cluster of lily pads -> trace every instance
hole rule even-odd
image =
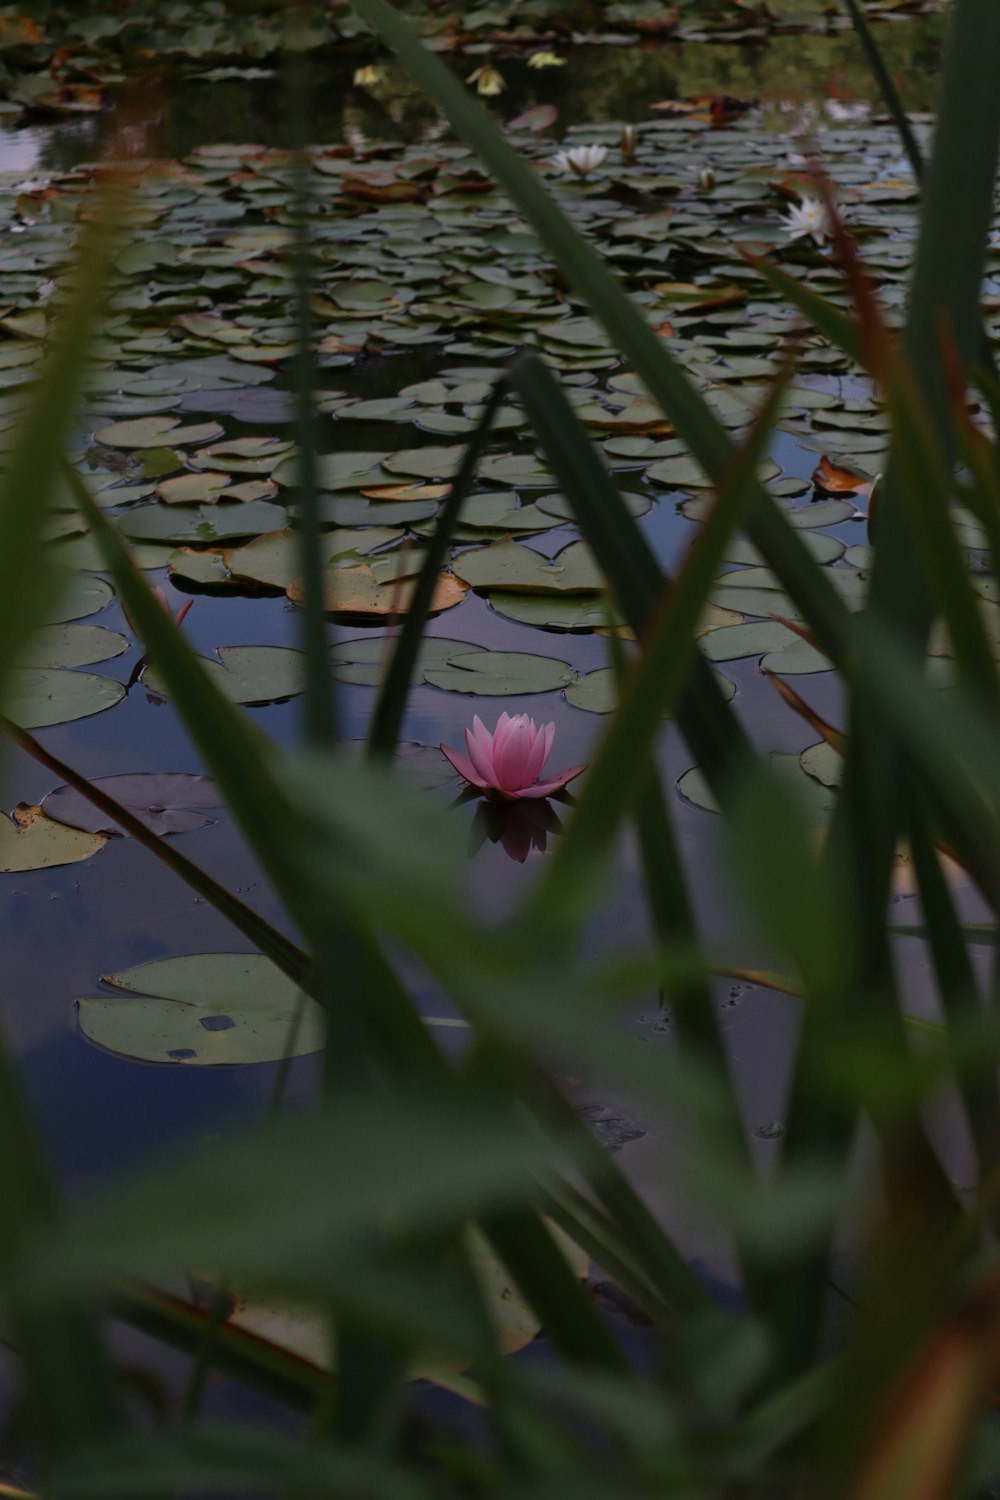
[[[325,453],[319,464],[327,611],[340,628],[329,655],[334,678],[375,689],[386,668],[385,626],[406,610],[440,508],[491,387],[519,347],[536,346],[559,371],[578,415],[620,482],[632,513],[682,552],[711,500],[707,479],[497,188],[462,146],[442,141],[315,147],[308,156],[319,404]],[[182,162],[133,163],[128,232],[101,340],[94,346],[74,457],[101,505],[113,514],[138,563],[183,592],[301,598],[296,520],[298,472],[285,370],[296,345],[290,319],[291,156],[279,149],[205,145]],[[642,125],[623,142],[620,126],[569,132],[564,148],[593,147],[585,173],[565,171],[537,113],[510,135],[615,270],[728,429],[747,428],[796,319],[743,254],[780,256],[822,294],[840,296],[840,280],[819,237],[790,233],[787,219],[812,191],[795,139],[763,132],[751,111],[721,129],[686,106]],[[414,679],[428,688],[497,701],[558,691],[574,709],[606,714],[616,702],[612,669],[577,670],[573,636],[624,627],[513,395],[503,404],[431,605],[449,633],[426,638]],[[780,427],[785,468],[768,458],[760,473],[852,609],[864,603],[868,559],[863,520],[873,475],[882,468],[888,424],[871,390],[819,336],[806,336]],[[129,650],[128,622],[97,623],[114,598],[94,545],[67,494],[50,521],[50,543],[67,580],[57,609],[22,664],[9,716],[29,730],[113,709],[129,688],[93,668]],[[94,173],[82,169],[11,187],[0,198],[0,258],[6,301],[0,312],[0,438],[13,431],[39,369]],[[911,254],[916,191],[889,126],[842,124],[819,135],[826,171],[888,307],[900,307]],[[748,541],[735,537],[700,629],[701,650],[717,665],[754,659],[780,676],[823,672],[831,664],[794,630],[796,612]],[[205,668],[236,703],[261,706],[301,692],[303,656],[290,646],[249,641],[205,657]],[[58,822],[50,805],[20,809],[0,827],[0,868],[23,869],[91,858],[111,830]],[[523,650],[494,650],[463,637],[463,610],[475,594],[501,619],[535,630]],[[838,767],[826,746],[786,760],[811,778],[818,820],[825,816]],[[452,774],[435,747],[414,747],[408,757],[425,785],[443,784]],[[155,775],[134,805],[162,807],[187,794]],[[395,359],[419,350],[423,379],[394,380]],[[690,804],[712,805],[695,769],[678,786]],[[961,533],[972,560],[987,541],[970,517]],[[984,595],[983,608],[1000,651],[1000,601]],[[152,666],[135,667],[147,692],[166,691]]]

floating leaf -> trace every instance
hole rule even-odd
[[[843,494],[866,497],[870,494],[874,480],[834,464],[825,453],[811,476],[814,485],[823,492],[834,495]]]
[[[584,542],[573,542],[550,559],[520,543],[502,541],[461,554],[452,564],[456,575],[475,588],[554,593],[591,593],[604,587],[604,576]]]
[[[434,686],[455,692],[507,697],[552,691],[572,683],[577,675],[567,662],[532,654],[496,651],[467,650],[449,658],[446,666],[425,668],[424,679]]]
[[[163,836],[200,828],[214,821],[204,810],[218,808],[221,804],[214,782],[205,776],[187,773],[167,772],[163,773],[128,773],[94,779],[93,784],[129,811],[150,830]],[[70,827],[88,832],[128,836],[119,824],[72,787],[63,785],[49,794],[41,804],[46,816]]]
[[[102,662],[113,658],[125,652],[129,646],[127,638],[119,632],[98,626],[70,624],[48,625],[37,632],[18,660],[21,667],[41,669],[70,668]]]
[[[301,535],[288,528],[260,536],[241,547],[224,549],[223,560],[232,575],[286,591],[299,578],[301,570]],[[321,559],[325,567],[346,559],[355,559],[399,539],[403,534],[402,529],[373,527],[356,531],[340,529],[321,536]]]
[[[617,678],[614,668],[600,668],[582,676],[566,688],[565,695],[567,702],[578,708],[592,713],[605,714],[614,711],[619,701]],[[721,673],[714,673],[715,677],[727,701],[736,694],[736,685]]]
[[[279,701],[299,694],[305,687],[304,658],[301,652],[287,647],[260,645],[226,646],[218,648],[218,659],[199,658],[205,670],[210,674],[218,688],[234,702],[245,705],[256,705]],[[155,666],[149,665],[144,670],[142,680],[145,686],[165,698],[170,695]]]
[[[4,707],[5,714],[23,729],[34,729],[78,719],[104,711],[121,701],[125,694],[125,688],[114,680],[100,675],[76,671],[18,668],[11,673],[10,684]]]
[[[76,1003],[82,1034],[101,1048],[135,1060],[159,1063],[181,1063],[198,1066],[274,1062],[285,1056],[300,1057],[319,1050],[324,1043],[322,1010],[263,955],[214,953],[155,960],[106,977],[104,982],[130,995],[80,998]]]
[[[124,514],[118,521],[121,529],[129,538],[167,542],[202,542],[207,545],[214,541],[273,532],[287,524],[287,513],[282,507],[263,501],[236,503],[221,501],[209,505],[166,507],[156,504],[138,507]]]
[[[354,567],[327,569],[324,575],[324,605],[327,613],[358,617],[403,614],[409,609],[416,585],[415,580],[381,583],[367,565]],[[460,604],[467,593],[467,585],[449,573],[440,573],[431,601],[430,614],[436,614]],[[297,581],[288,587],[288,597],[296,604],[302,604],[302,587]]]
[[[41,807],[18,804],[12,818],[0,813],[0,872],[11,873],[55,867],[88,859],[101,850],[106,842],[104,837],[83,833],[54,822],[44,815]]]
[[[381,634],[337,640],[331,647],[329,653],[333,674],[339,680],[359,685],[380,686],[395,647],[392,638]],[[413,678],[414,684],[423,681],[426,670],[432,667],[445,667],[453,655],[474,652],[477,648],[470,643],[441,637],[425,636],[421,642]]]
[[[108,446],[137,449],[205,443],[222,436],[223,428],[218,422],[211,422],[182,426],[183,418],[171,415],[149,415],[143,417],[109,424],[99,429],[95,434],[96,441]]]

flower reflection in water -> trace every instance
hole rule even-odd
[[[554,806],[547,800],[521,801],[504,804],[480,799],[471,828],[470,854],[474,855],[487,842],[501,845],[508,857],[519,863],[524,863],[533,850],[545,853],[549,835],[557,836],[564,830]]]

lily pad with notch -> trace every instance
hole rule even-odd
[[[79,998],[76,1003],[81,1033],[102,1049],[142,1062],[199,1066],[264,1063],[311,1054],[323,1047],[324,1026],[321,1008],[265,957],[257,954],[208,953],[156,960],[104,977],[104,982],[120,994]]]
[[[98,674],[60,669],[17,668],[11,672],[5,704],[5,713],[14,723],[25,729],[37,729],[94,715],[114,706],[126,695],[124,686],[113,679]]]
[[[93,785],[123,806],[151,831],[160,836],[196,830],[216,821],[208,814],[222,805],[215,783],[204,775],[176,772],[145,773],[139,772],[94,778]],[[72,787],[63,784],[43,799],[42,807],[47,817],[67,826],[90,833],[129,836],[119,824]]]
[[[38,869],[48,869],[89,859],[105,846],[105,836],[85,833],[49,819],[38,805],[19,804],[14,810],[12,818],[0,813],[0,873],[20,873]]]
[[[200,657],[199,661],[221,691],[235,703],[251,706],[277,702],[298,695],[305,687],[304,653],[287,647],[260,645],[218,647],[217,659]],[[147,665],[142,674],[143,685],[164,698],[170,696],[164,680],[153,665]]]

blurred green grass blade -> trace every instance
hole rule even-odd
[[[300,23],[293,10],[288,12],[288,48],[283,61],[285,109],[294,150],[291,167],[291,261],[295,350],[292,366],[298,465],[297,487],[300,576],[303,584],[301,635],[305,661],[304,736],[315,744],[332,743],[337,736],[333,680],[328,664],[317,462],[319,433],[315,399],[316,372],[313,340],[312,288],[314,280],[310,225],[311,198],[310,187],[311,162],[307,150],[309,130],[307,107],[309,88],[302,51],[296,46],[294,32]]]
[[[975,924],[963,924],[960,929],[964,942],[989,946],[1000,946],[1000,927],[995,925]],[[929,934],[926,924],[890,924],[888,930],[891,935],[913,937],[924,939],[928,938]]]
[[[0,727],[27,753],[88,799],[92,804],[159,859],[192,889],[202,896],[246,936],[290,978],[300,986],[306,981],[309,962],[307,955],[270,924],[181,852],[167,839],[156,835],[128,809],[109,796],[99,785],[90,781],[48,751],[28,732],[0,716]]]
[[[574,1162],[565,1139],[543,1138],[506,1107],[470,1091],[406,1091],[401,1088],[382,1096],[332,1102],[321,1112],[237,1131],[212,1151],[193,1158],[186,1152],[99,1195],[73,1221],[38,1244],[22,1276],[25,1295],[50,1305],[78,1289],[101,1289],[124,1273],[148,1276],[172,1273],[178,1265],[229,1266],[234,1281],[314,1288],[321,1297],[327,1274],[364,1266],[391,1220],[394,1235],[420,1237],[456,1230],[470,1219],[529,1201]]]
[[[857,0],[843,0],[863,50],[870,69],[877,83],[888,111],[892,118],[914,175],[918,183],[922,181],[924,170],[923,157],[898,90],[878,47],[861,6]]]
[[[756,473],[781,407],[786,371],[783,379],[773,383],[765,406],[742,449],[736,452],[720,483],[717,502],[675,583],[664,587],[657,611],[644,632],[641,657],[631,672],[619,708],[602,741],[564,835],[547,866],[524,917],[529,923],[550,920],[556,911],[570,913],[591,870],[608,849],[624,816],[631,810],[644,783],[647,760],[663,715],[673,709],[695,659],[701,660],[694,631],[732,533],[740,523],[757,484]],[[743,738],[730,747],[724,773],[710,777],[724,807],[729,796],[732,772],[751,762],[754,753]],[[720,765],[717,752],[712,765]],[[697,755],[701,747],[692,740]]]
[[[470,439],[427,547],[427,552],[376,703],[368,739],[369,755],[389,757],[393,755],[398,741],[407,699],[438,577],[447,557],[447,551],[461,508],[475,481],[477,466],[490,432],[495,415],[507,391],[507,382],[505,377],[494,385]]]
[[[946,1022],[953,1033],[972,1023],[982,1023],[983,1015],[979,987],[950,891],[919,805],[911,805],[907,826],[930,953],[937,982],[937,989]],[[1000,1101],[994,1079],[966,1081],[959,1077],[955,1083],[961,1094],[979,1163],[979,1180],[985,1180],[1000,1154]]]
[[[525,1210],[484,1215],[480,1221],[484,1233],[543,1323],[546,1336],[565,1360],[626,1371],[629,1363],[614,1336],[600,1318],[586,1290],[580,1284],[550,1232],[537,1215]]]
[[[84,1450],[71,1463],[49,1469],[44,1492],[65,1500],[163,1500],[164,1493],[230,1495],[268,1492],[295,1500],[314,1500],[319,1495],[335,1500],[430,1500],[437,1490],[401,1464],[378,1459],[330,1442],[304,1439],[259,1423],[207,1423],[170,1425],[155,1432],[134,1432]]]
[[[75,262],[75,283],[35,394],[18,426],[18,433],[0,488],[0,700],[19,651],[43,617],[50,598],[48,564],[43,539],[49,499],[58,472],[107,286],[120,213],[117,192],[109,190],[93,204],[93,218],[80,237]],[[16,1301],[8,1305],[9,1324],[26,1372],[29,1396],[44,1441],[53,1452],[62,1452],[117,1425],[121,1414],[113,1376],[90,1311],[74,1303],[58,1308],[38,1307],[26,1311]],[[57,1222],[59,1215],[56,1192],[14,1069],[0,1043],[0,1290],[10,1293],[12,1278],[33,1232]]]
[[[933,437],[933,426],[915,385],[899,367],[887,384],[884,397],[892,419],[895,459],[899,480],[907,492],[912,532],[923,563],[923,575],[934,603],[947,624],[960,674],[968,684],[996,701],[998,696],[997,669],[980,610],[980,599],[974,589],[965,558],[954,531],[948,505],[952,484],[948,467]]]
[[[856,319],[768,259],[746,253],[745,258],[775,290],[796,308],[814,328],[825,336],[854,362],[865,367],[865,351]]]
[[[969,370],[977,348],[980,328],[979,299],[1000,143],[1000,92],[996,87],[995,61],[1000,52],[1000,9],[990,0],[956,0],[950,16],[932,155],[926,177],[920,235],[904,342],[936,422],[947,423],[947,393],[940,351],[940,329],[943,322],[951,331],[962,369]]]
[[[95,503],[81,477],[69,467],[65,475],[127,610],[142,636],[150,656],[163,673],[183,719],[206,765],[210,768],[244,834],[296,920],[307,929],[311,915],[297,871],[292,871],[288,850],[296,828],[296,813],[276,774],[277,756],[256,725],[222,694],[209,679],[192,648],[167,615],[131,559],[118,530]]]
[[[571,502],[585,538],[610,583],[623,616],[640,639],[649,629],[668,585],[645,538],[624,505],[618,487],[568,401],[557,379],[538,356],[527,356],[512,373],[512,382],[518,391],[549,464]],[[678,716],[685,734],[716,793],[723,797],[726,775],[742,758],[752,753],[744,731],[724,700],[712,671],[697,652],[688,650],[684,659],[689,668],[678,690]]]
[[[39,377],[37,388],[17,426],[17,439],[9,455],[0,485],[0,643],[0,707],[9,670],[16,665],[18,652],[44,617],[50,598],[50,578],[43,538],[49,499],[63,460],[63,448],[76,410],[90,345],[105,298],[120,213],[117,194],[110,190],[94,204],[94,217],[81,236],[74,266],[76,284],[58,323],[52,347]]]
[[[708,475],[717,482],[733,450],[727,432],[593,248],[579,234],[539,180],[496,129],[486,112],[438,59],[421,44],[407,23],[385,0],[351,0],[355,10],[399,56],[406,68],[473,148],[546,245],[570,286],[586,301],[595,317],[604,325],[627,365],[639,376]],[[845,608],[795,531],[785,523],[771,497],[754,480],[746,528],[785,588],[797,601],[821,647],[833,646],[844,624]]]

